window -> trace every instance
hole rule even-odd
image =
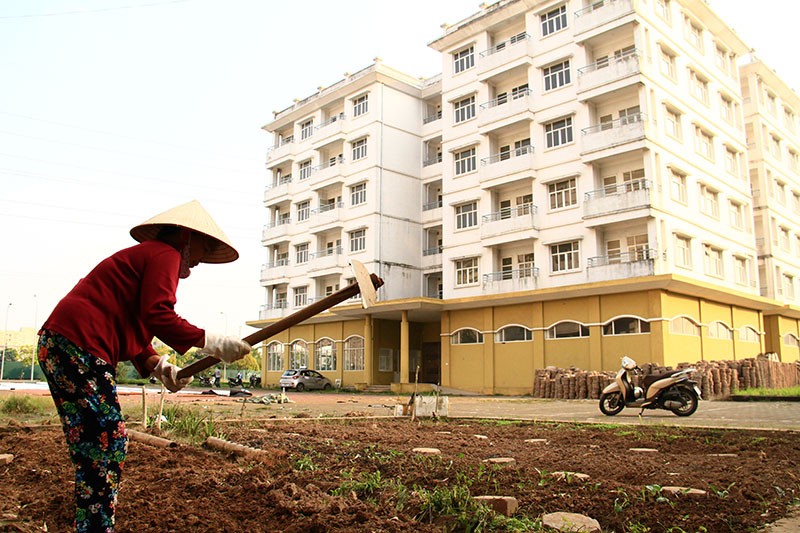
[[[623,109],[619,111],[619,121],[621,126],[636,123],[641,121],[641,116],[640,107],[637,105],[629,108]]]
[[[549,205],[551,210],[553,210],[577,205],[577,183],[576,178],[569,178],[548,184]]]
[[[543,69],[544,81],[544,89],[547,91],[562,87],[571,83],[570,68],[570,63],[568,59],[550,66]]]
[[[454,73],[459,73],[474,67],[474,47],[471,46],[453,54],[454,66]]]
[[[470,285],[478,283],[478,278],[479,274],[478,267],[478,259],[477,257],[471,258],[455,261],[456,277],[456,285],[461,286]]]
[[[718,68],[724,73],[729,74],[730,69],[729,52],[718,44],[715,49],[715,63]]]
[[[796,116],[793,110],[787,107],[784,107],[784,123],[787,128],[792,132],[796,132]]]
[[[675,80],[676,78],[675,54],[668,50],[664,48],[660,48],[660,70],[662,74],[670,79]]]
[[[743,326],[739,331],[739,340],[746,342],[758,343],[760,339],[760,336],[757,331],[753,328],[749,326]]]
[[[695,149],[697,153],[711,160],[714,158],[713,141],[712,135],[695,124]]]
[[[308,262],[309,258],[309,243],[303,243],[301,244],[295,245],[296,263],[301,264]]]
[[[315,351],[316,369],[320,371],[335,371],[337,368],[336,353],[336,346],[334,341],[328,338],[324,338],[316,342],[315,347]]]
[[[450,335],[451,340],[451,344],[457,345],[460,344],[481,344],[484,342],[483,335],[480,331],[473,329],[462,329]]]
[[[730,173],[737,176],[739,175],[739,153],[733,149],[729,147],[725,147],[725,169]]]
[[[682,335],[700,336],[700,327],[695,322],[688,318],[683,316],[670,319],[670,333]]]
[[[455,153],[454,157],[455,169],[455,175],[458,176],[472,172],[476,170],[476,152],[475,147]]]
[[[465,229],[475,227],[478,225],[477,220],[477,202],[471,202],[459,205],[455,207],[456,221],[456,229]]]
[[[303,221],[308,220],[310,213],[310,201],[305,201],[296,203],[296,216],[298,223]]]
[[[749,285],[749,260],[745,257],[735,256],[734,260],[735,280],[737,284],[745,286]]]
[[[533,336],[532,330],[523,326],[513,326],[505,326],[495,333],[495,342],[498,343],[514,342],[531,341]]]
[[[572,241],[553,245],[550,245],[551,263],[551,272],[555,273],[560,272],[564,272],[578,269],[580,266],[580,241]]]
[[[546,339],[580,338],[580,337],[589,337],[589,328],[580,323],[571,321],[564,321],[550,327],[546,331]]]
[[[720,94],[720,115],[727,123],[731,124],[735,124],[735,114],[734,112],[735,106],[732,99],[725,95]]]
[[[283,368],[283,344],[279,342],[271,342],[267,347],[267,371],[281,371]]]
[[[353,206],[362,204],[366,203],[366,183],[360,183],[350,187],[351,203]]]
[[[367,138],[363,138],[352,142],[351,144],[352,148],[352,158],[354,161],[362,159],[367,156]]]
[[[719,193],[705,185],[700,184],[700,195],[701,211],[705,214],[715,218],[719,218]]]
[[[698,100],[707,105],[709,104],[708,79],[707,80],[694,71],[690,69],[689,73],[690,81],[690,89],[693,96]]]
[[[744,204],[736,201],[731,200],[729,203],[730,225],[734,228],[740,230],[745,230],[745,209]]]
[[[299,174],[299,180],[305,180],[310,176],[312,172],[311,160],[306,160],[298,164]]]
[[[302,122],[300,126],[301,132],[301,140],[310,138],[313,134],[314,129],[313,126],[313,119],[309,119],[308,121]]]
[[[306,306],[308,302],[307,296],[308,286],[303,286],[301,287],[297,287],[293,289],[294,295],[294,307],[301,307]]]
[[[359,229],[349,233],[350,245],[350,253],[364,251],[366,247],[366,229]]]
[[[657,15],[664,20],[669,23],[671,19],[670,0],[656,0],[655,5],[655,10]]]
[[[674,169],[670,169],[671,181],[671,196],[673,200],[687,205],[687,200],[686,176]]]
[[[567,27],[567,21],[566,6],[563,5],[548,12],[541,16],[541,26],[542,36],[546,36],[561,30]]]
[[[366,94],[353,99],[353,116],[358,117],[368,112],[368,94]]]
[[[471,96],[454,103],[454,119],[455,123],[460,123],[475,117],[475,96]]]
[[[775,158],[779,160],[781,159],[781,139],[774,135],[770,135],[769,142],[769,150],[771,155]]]
[[[677,266],[691,268],[691,238],[677,235],[675,237],[675,262]]]
[[[722,250],[709,244],[703,244],[704,254],[704,265],[706,274],[717,277],[722,277],[723,275]]]
[[[572,117],[568,117],[545,124],[546,144],[546,148],[552,148],[569,143],[573,142]]]
[[[681,114],[676,110],[665,106],[665,130],[667,134],[679,141],[682,137]]]
[[[343,352],[343,365],[345,371],[364,371],[364,341],[363,337],[350,337],[344,341]]]
[[[394,368],[394,357],[393,350],[389,348],[379,348],[378,367],[378,372],[392,372]]]
[[[289,366],[291,369],[306,368],[308,367],[308,351],[307,342],[300,340],[298,340],[291,343],[289,353]]]
[[[603,327],[603,335],[607,336],[633,334],[650,333],[650,325],[647,321],[634,317],[621,317],[606,323]]]
[[[789,149],[788,152],[789,165],[790,169],[796,172],[800,172],[800,157],[796,151],[792,149]]]
[[[783,336],[783,343],[787,346],[796,347],[800,346],[800,339],[796,336],[790,333],[788,333]]]
[[[703,49],[703,31],[701,27],[687,18],[685,28],[685,35],[687,40],[698,49],[702,51]]]
[[[708,337],[723,340],[733,340],[733,333],[732,329],[728,327],[724,322],[716,321],[709,324],[708,329]]]

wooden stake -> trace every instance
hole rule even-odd
[[[142,442],[149,445],[162,448],[174,448],[180,445],[176,442],[146,433],[128,429],[127,431],[129,439],[136,441]]]
[[[166,389],[163,383],[161,385],[161,396],[160,401],[159,412],[158,417],[156,423],[156,428],[161,432],[161,426],[165,397],[166,393]]]
[[[146,392],[146,388],[143,384],[142,387],[142,401],[143,419],[142,423],[144,428],[147,428],[148,425],[147,420],[147,411]]]

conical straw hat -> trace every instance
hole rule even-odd
[[[155,239],[161,227],[166,226],[178,226],[198,232],[215,239],[218,244],[213,251],[203,257],[201,262],[210,263],[225,263],[234,261],[240,256],[230,242],[228,238],[198,201],[194,200],[185,204],[175,207],[157,215],[131,229],[130,234],[136,240],[141,242]]]

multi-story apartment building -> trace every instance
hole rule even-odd
[[[764,313],[773,334],[767,340],[767,350],[779,350],[783,345],[798,346],[798,333],[793,322],[781,319],[781,315],[791,315],[791,308],[797,305],[800,276],[800,137],[799,128],[800,98],[776,74],[757,58],[750,56],[750,61],[741,66],[741,92],[744,104],[744,117],[747,131],[749,174],[753,190],[754,206],[754,223],[757,237],[759,280],[762,295],[785,303],[787,309]]]
[[[275,382],[282,368],[306,363],[345,383],[408,384],[420,367],[420,381],[485,392],[530,393],[535,369],[550,366],[615,369],[622,354],[657,363],[750,357],[770,347],[785,359],[798,358],[798,346],[767,342],[769,315],[797,336],[797,316],[771,294],[760,295],[758,238],[747,161],[748,151],[737,58],[750,49],[700,0],[500,1],[451,27],[429,45],[442,55],[442,76],[422,82],[377,64],[276,114],[266,128],[277,142],[267,161],[272,180],[264,199],[271,216],[263,237],[269,258],[261,279],[268,292],[261,320],[275,319],[347,282],[344,256],[355,256],[386,280],[379,305],[365,313],[346,305],[278,336],[266,348],[267,382]],[[361,185],[363,203],[352,201]],[[370,111],[355,114],[362,101]]]

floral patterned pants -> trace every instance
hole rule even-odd
[[[42,330],[38,348],[38,361],[45,375],[62,423],[71,459],[76,468],[75,483],[75,498],[76,502],[75,531],[80,532],[114,532],[116,501],[122,469],[127,452],[127,433],[117,397],[115,371],[110,364],[78,347],[62,336]]]

